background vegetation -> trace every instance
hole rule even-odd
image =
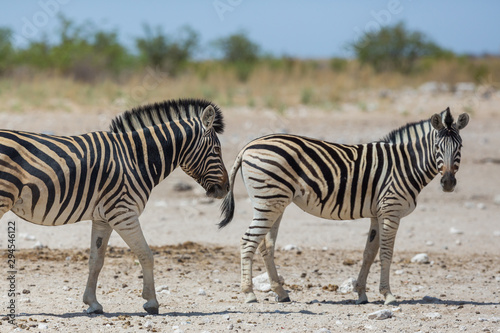
[[[242,105],[271,108],[281,111],[290,106],[302,104],[334,109],[342,102],[353,100],[353,91],[415,88],[428,81],[437,81],[453,88],[458,82],[472,82],[478,85],[493,85],[500,74],[500,58],[486,55],[480,56],[458,55],[437,45],[427,36],[417,31],[409,31],[402,22],[373,32],[368,32],[345,47],[354,57],[310,60],[266,54],[257,43],[249,39],[245,32],[238,32],[201,45],[199,34],[188,26],[172,33],[165,33],[161,28],[144,25],[142,35],[134,38],[134,46],[131,50],[120,43],[117,31],[104,31],[90,22],[77,23],[60,16],[56,37],[50,40],[46,37],[31,42],[22,49],[13,45],[10,28],[0,27],[0,99],[8,98],[2,107],[17,110],[38,107],[70,109],[70,104],[107,106],[111,104],[123,108],[152,101],[190,96],[211,99],[222,105]],[[211,59],[199,59],[201,50],[212,55]]]

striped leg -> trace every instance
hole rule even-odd
[[[83,298],[83,302],[89,306],[86,313],[103,313],[103,306],[97,301],[96,294],[96,288],[98,277],[103,266],[106,249],[112,229],[107,222],[99,221],[93,221],[92,224],[91,241],[89,263],[89,274],[87,283]]]
[[[241,240],[241,287],[246,296],[244,301],[247,303],[257,302],[257,299],[253,291],[252,278],[252,262],[255,252],[261,243],[265,241],[264,238],[272,229],[273,225],[283,213],[284,209],[282,203],[273,204],[269,202],[265,203],[261,205],[254,205],[254,217],[252,222],[247,231]],[[271,275],[276,269],[273,262],[272,265]],[[279,207],[279,211],[275,211],[269,208],[277,209]]]
[[[279,302],[290,302],[290,298],[279,281],[278,273],[275,265],[274,258],[274,253],[277,235],[279,230],[279,227],[283,214],[278,217],[278,218],[271,228],[271,229],[266,235],[264,240],[260,244],[258,248],[261,255],[264,261],[269,278],[272,290],[277,294],[276,300]]]
[[[125,221],[115,226],[114,228],[131,249],[137,256],[142,268],[143,274],[143,288],[142,297],[148,301],[142,306],[149,314],[158,314],[159,303],[156,298],[153,272],[154,260],[153,255],[145,239],[139,223],[138,218],[130,222]]]
[[[380,285],[379,289],[381,294],[385,297],[385,304],[388,305],[396,302],[395,298],[392,294],[390,288],[390,268],[392,260],[395,239],[399,224],[400,219],[395,217],[384,218],[380,229],[380,249],[381,271]]]
[[[358,294],[358,300],[355,302],[358,304],[364,304],[368,303],[368,299],[366,295],[366,283],[367,277],[369,273],[370,268],[374,261],[379,249],[379,224],[377,218],[371,218],[371,223],[364,252],[362,266],[359,274],[357,280],[355,288]]]

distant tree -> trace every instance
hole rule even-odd
[[[407,74],[416,71],[418,60],[425,57],[435,58],[446,57],[452,55],[452,53],[443,49],[433,42],[423,33],[416,31],[410,31],[405,27],[404,23],[401,22],[393,26],[382,27],[380,30],[376,31],[365,32],[360,38],[349,45],[349,47],[355,54],[359,61],[363,64],[370,64],[377,72],[388,71],[396,71]]]
[[[0,75],[2,75],[12,64],[13,59],[14,55],[14,51],[11,39],[12,35],[12,31],[7,28],[0,28]]]
[[[144,64],[163,69],[172,75],[176,75],[185,68],[187,64],[192,58],[195,50],[198,46],[199,42],[199,38],[198,33],[188,26],[183,27],[180,31],[177,38],[173,38],[164,34],[161,28],[157,27],[154,31],[147,23],[144,27],[145,37],[137,38],[136,45],[139,50],[141,58]]]
[[[235,34],[234,34],[227,37],[218,39],[212,42],[212,46],[221,56],[224,61],[236,68],[237,76],[240,81],[246,81],[248,78],[259,58],[260,54],[260,49],[259,45],[250,40],[244,32],[240,32]]]

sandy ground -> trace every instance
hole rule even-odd
[[[500,332],[500,177],[500,114],[498,93],[486,100],[476,96],[418,94],[408,96],[395,94],[385,107],[365,112],[347,104],[339,111],[316,110],[304,107],[288,110],[282,114],[269,110],[253,110],[246,108],[224,108],[227,131],[221,138],[226,165],[229,170],[239,149],[252,138],[274,132],[289,132],[344,143],[357,143],[377,140],[406,122],[422,120],[450,105],[455,117],[472,103],[471,121],[462,134],[464,144],[456,191],[450,194],[441,192],[438,180],[434,180],[420,195],[417,209],[402,221],[397,237],[391,275],[392,290],[400,303],[396,306],[384,306],[378,291],[380,269],[378,260],[373,266],[368,281],[370,304],[355,306],[356,293],[341,293],[338,288],[348,279],[357,277],[369,224],[368,220],[342,222],[317,219],[290,205],[282,220],[275,259],[293,302],[279,305],[268,292],[257,292],[258,304],[244,304],[239,282],[239,240],[251,221],[251,207],[240,178],[237,177],[235,218],[227,228],[217,231],[220,201],[205,199],[203,190],[179,169],[156,188],[141,219],[145,236],[155,252],[155,280],[159,290],[160,314],[152,317],[142,310],[142,273],[136,259],[116,233],[112,235],[105,265],[100,277],[98,297],[105,310],[104,315],[86,315],[82,297],[87,277],[88,246],[90,241],[90,221],[62,227],[42,227],[28,223],[9,213],[2,218],[0,270],[5,278],[0,279],[1,314],[7,313],[8,297],[7,225],[10,220],[16,222],[16,321],[17,329],[4,318],[0,322],[0,332],[18,331],[155,332],[319,332],[365,331],[384,332]],[[66,135],[106,129],[115,113],[103,110],[43,111],[19,114],[0,109],[0,127]],[[382,320],[370,319],[369,314],[384,308],[393,311],[392,318]],[[411,258],[418,253],[428,253],[429,264],[412,263]],[[174,190],[179,183],[193,185],[193,190],[182,192]],[[254,277],[265,271],[256,254]],[[284,251],[282,247],[294,244],[301,250]]]

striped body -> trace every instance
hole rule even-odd
[[[275,199],[280,195],[284,203],[291,200],[302,209],[315,216],[336,220],[347,220],[377,216],[380,209],[385,209],[394,195],[409,201],[400,210],[404,216],[408,214],[415,208],[416,195],[438,172],[434,166],[423,172],[417,169],[410,173],[400,168],[402,161],[415,154],[411,146],[406,147],[406,151],[399,149],[397,145],[381,142],[357,145],[341,145],[308,138],[290,135],[275,134],[258,139],[247,145],[242,156],[244,178],[249,192],[260,192],[253,197],[257,199]],[[260,184],[265,184],[270,193],[264,195]],[[252,177],[253,173],[260,176]],[[277,186],[281,191],[278,195]],[[266,170],[265,177],[262,170]],[[385,203],[380,201],[385,198]]]
[[[102,306],[96,301],[95,288],[109,237],[114,229],[139,257],[144,273],[144,288],[143,297],[148,300],[144,307],[149,313],[157,313],[158,307],[154,290],[152,254],[144,238],[138,219],[144,209],[153,188],[179,166],[203,186],[209,196],[220,198],[227,193],[227,174],[222,159],[219,141],[216,134],[223,131],[222,114],[216,106],[206,101],[196,100],[179,100],[150,105],[128,111],[114,119],[109,132],[96,132],[75,136],[57,136],[5,130],[0,130],[0,217],[10,210],[27,221],[44,225],[63,225],[85,220],[93,220],[89,278],[83,301],[89,305],[89,312],[102,312]]]
[[[23,219],[37,224],[50,225],[61,225],[86,220],[109,220],[119,215],[120,202],[129,202],[124,209],[133,209],[138,215],[143,210],[153,186],[151,182],[146,186],[143,182],[151,171],[143,168],[146,173],[141,174],[141,168],[132,164],[127,147],[133,147],[132,136],[141,137],[136,131],[131,135],[100,132],[68,137],[61,137],[13,131],[0,131],[0,148],[3,168],[0,172],[0,188],[9,189],[8,194],[2,196],[3,207],[9,207],[13,202],[12,211]],[[17,178],[12,182],[10,178]]]
[[[283,301],[289,300],[288,295],[279,283],[273,257],[275,241],[284,210],[292,202],[308,213],[323,218],[335,220],[349,220],[361,218],[371,218],[371,225],[363,264],[357,286],[361,303],[366,302],[365,287],[368,271],[380,247],[382,270],[380,290],[389,304],[395,300],[390,292],[389,281],[389,268],[392,258],[394,242],[400,219],[415,210],[417,195],[440,171],[446,180],[442,183],[444,191],[452,191],[456,183],[454,176],[460,163],[461,139],[457,131],[467,124],[467,115],[459,117],[459,124],[454,124],[448,109],[440,115],[435,115],[429,120],[409,124],[392,132],[383,140],[365,144],[351,145],[337,144],[294,135],[274,134],[257,139],[246,145],[238,155],[231,171],[230,181],[232,190],[237,169],[241,168],[242,176],[253,206],[253,221],[242,239],[242,289],[247,295],[247,302],[256,301],[251,282],[251,267],[254,253],[258,248],[264,258],[273,289],[278,295],[278,300]],[[231,189],[224,201],[222,208],[224,217],[219,226],[224,227],[232,220],[234,209],[234,199]]]

